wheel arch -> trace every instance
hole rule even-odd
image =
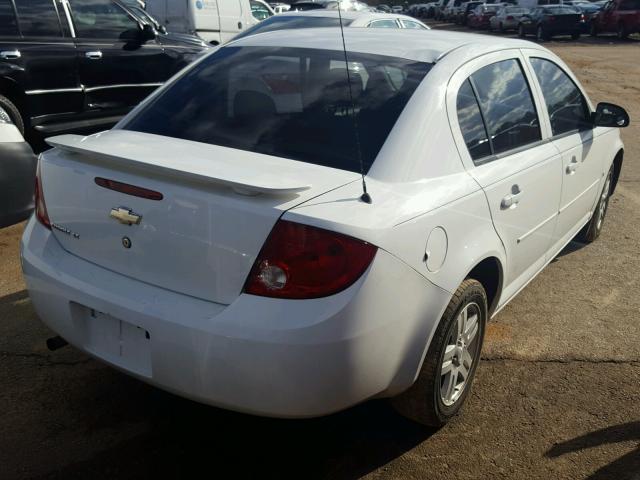
[[[9,99],[18,109],[23,118],[22,117],[23,122],[29,121],[26,109],[26,96],[24,90],[20,88],[16,82],[6,77],[0,77],[0,95],[2,95]]]
[[[614,170],[613,175],[613,183],[611,189],[611,194],[613,194],[617,185],[621,172],[624,154],[624,149],[621,148],[617,153],[613,161],[613,166]]]
[[[479,281],[482,285],[487,295],[488,312],[489,318],[493,315],[497,308],[503,286],[504,273],[503,269],[503,265],[500,259],[495,256],[487,256],[478,262],[468,273],[464,279],[471,278]]]

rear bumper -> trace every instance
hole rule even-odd
[[[205,301],[152,286],[115,273],[80,259],[64,251],[52,234],[32,218],[25,230],[21,247],[24,276],[36,311],[47,325],[76,347],[144,381],[193,400],[238,411],[275,417],[308,417],[325,415],[348,407],[371,397],[393,395],[409,387],[414,380],[435,327],[451,295],[432,284],[387,252],[379,251],[369,270],[351,288],[331,297],[304,301],[271,299],[242,294],[229,306]],[[87,320],[77,312],[92,309],[148,331],[149,369],[142,373],[120,358],[101,355],[95,347],[96,337],[90,338]]]

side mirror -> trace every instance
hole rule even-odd
[[[151,25],[145,23],[144,25],[143,23],[140,33],[140,37],[139,37],[142,42],[144,42],[155,39],[157,35],[154,29]]]
[[[592,113],[592,119],[594,126],[622,128],[629,126],[630,121],[629,116],[625,109],[621,107],[610,103],[602,102],[597,105],[596,111]]]

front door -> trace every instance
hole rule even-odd
[[[518,51],[508,51],[481,57],[462,68],[451,81],[448,94],[457,88],[456,104],[447,103],[457,112],[457,129],[452,125],[469,172],[484,190],[495,228],[505,248],[507,260],[504,275],[504,298],[508,299],[522,287],[544,265],[556,224],[561,191],[560,156],[555,146],[544,140],[539,115],[540,107],[533,95],[523,67],[524,59]]]
[[[85,110],[98,116],[121,115],[125,113],[147,96],[168,78],[171,67],[171,61],[160,44],[154,40],[143,41],[140,36],[141,30],[138,21],[120,6],[110,0],[70,0],[74,23],[79,61],[79,74],[85,93]]]
[[[218,1],[218,5],[220,22],[220,32],[222,43],[225,43],[229,41],[244,29],[250,27],[252,23],[243,17],[252,15],[250,11],[246,12],[243,11],[243,0],[224,0],[222,1]]]
[[[590,110],[587,100],[575,82],[564,69],[548,58],[542,58],[540,52],[534,52],[529,60],[546,104],[550,123],[552,142],[562,156],[562,191],[559,212],[557,230],[555,237],[560,247],[576,234],[589,218],[594,207],[604,172],[605,156],[601,148],[600,139],[594,135],[595,130],[590,119]]]

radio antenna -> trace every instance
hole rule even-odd
[[[353,122],[355,137],[356,147],[362,182],[362,186],[363,192],[360,198],[364,203],[371,204],[372,200],[367,190],[364,170],[364,166],[361,149],[360,139],[353,95],[350,76],[348,59],[344,33],[344,29],[341,12],[341,7],[344,0],[338,0],[338,7],[339,21],[342,41],[348,88],[351,107],[351,115]]]

